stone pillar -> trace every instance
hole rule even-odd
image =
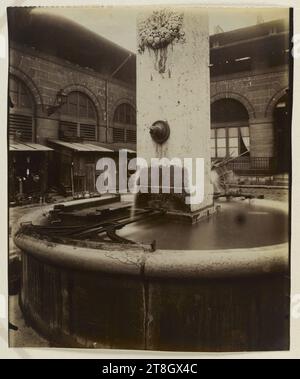
[[[251,157],[274,157],[275,148],[274,144],[275,144],[273,120],[269,118],[265,118],[261,119],[255,119],[250,121],[250,151]]]
[[[36,120],[36,137],[37,143],[46,144],[47,139],[58,139],[59,137],[59,121],[49,118],[45,118],[37,117]]]
[[[98,136],[99,136],[98,138],[99,142],[105,143],[109,142],[107,140],[107,128],[102,125],[100,125],[98,129]]]
[[[208,17],[204,10],[197,8],[175,8],[171,10],[158,11],[167,16],[161,16],[164,20],[169,17],[172,21],[162,24],[153,22],[153,12],[144,13],[140,15],[138,23],[138,41],[140,50],[137,56],[137,156],[144,158],[149,162],[153,158],[200,158],[204,158],[205,168],[205,196],[204,201],[200,204],[189,206],[189,213],[197,212],[210,209],[213,203],[213,191],[210,179],[211,164],[210,151],[210,91],[209,68],[209,42]],[[159,120],[164,120],[169,124],[170,130],[169,138],[161,144],[155,142],[149,133],[150,125]],[[155,43],[162,44],[162,48],[157,48]],[[149,46],[153,39],[154,47]]]

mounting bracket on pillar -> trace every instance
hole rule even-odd
[[[150,128],[150,131],[149,131],[152,138],[155,142],[159,144],[164,144],[162,143],[166,142],[170,135],[170,129],[169,125],[167,121],[159,120],[157,121],[155,121]]]

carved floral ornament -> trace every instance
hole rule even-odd
[[[155,51],[156,60],[155,67],[160,73],[164,73],[166,69],[167,53],[167,49],[169,45],[173,45],[175,43],[185,43],[185,33],[182,29],[183,21],[183,14],[165,9],[161,10],[155,11],[148,18],[140,22],[138,26],[138,30],[139,42],[138,51],[141,55],[146,49]]]

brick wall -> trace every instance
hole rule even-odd
[[[88,95],[92,100],[97,110],[98,122],[98,142],[112,142],[112,140],[106,137],[111,134],[106,132],[106,127],[113,128],[113,116],[116,106],[123,102],[130,103],[135,109],[135,88],[116,80],[110,79],[107,83],[107,90],[106,87],[106,78],[95,72],[93,70],[82,68],[52,56],[48,56],[44,54],[31,49],[14,45],[10,49],[10,73],[18,77],[25,83],[33,95],[36,106],[36,128],[37,142],[45,143],[46,138],[58,138],[58,128],[60,116],[59,112],[55,112],[52,116],[48,116],[47,111],[47,107],[53,105],[58,91],[62,89],[67,93],[73,91],[81,91]],[[106,90],[108,94],[108,100],[106,104]],[[107,110],[107,117],[106,114],[106,105],[108,105]],[[127,146],[131,148],[134,146]]]
[[[37,137],[37,142],[44,143],[47,138],[58,138],[59,111],[49,117],[46,112],[47,106],[53,105],[57,92],[61,89],[65,89],[67,93],[76,90],[84,92],[94,101],[98,115],[98,141],[112,143],[113,114],[117,106],[124,101],[135,107],[135,88],[115,80],[109,80],[106,88],[106,78],[91,70],[82,68],[54,57],[50,57],[34,50],[14,45],[10,50],[10,71],[25,82],[34,96],[37,107],[37,119],[36,123]],[[259,157],[274,156],[274,137],[273,114],[274,106],[288,87],[288,66],[282,66],[250,72],[243,72],[225,76],[211,77],[211,102],[224,98],[232,98],[241,102],[246,108],[249,114],[251,155]],[[134,144],[128,144],[128,148],[135,148]],[[108,110],[107,119],[105,114],[106,105]],[[106,90],[108,94],[106,102]]]
[[[274,134],[273,113],[274,107],[278,101],[284,94],[289,85],[288,66],[281,66],[281,67],[266,69],[259,71],[247,72],[243,72],[224,77],[213,77],[211,80],[211,103],[222,98],[232,98],[241,102],[247,110],[249,115],[250,133],[250,152],[252,156],[259,157],[274,156]]]

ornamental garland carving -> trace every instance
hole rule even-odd
[[[163,73],[166,71],[166,67],[168,47],[173,45],[175,43],[185,43],[185,33],[182,28],[183,22],[183,14],[172,11],[170,10],[164,9],[162,10],[154,11],[147,19],[140,22],[138,26],[138,36],[139,40],[138,51],[141,54],[147,49],[155,52],[155,68],[158,72]]]

